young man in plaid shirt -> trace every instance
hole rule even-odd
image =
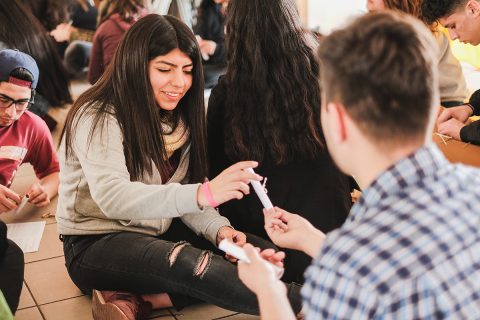
[[[304,312],[307,319],[480,319],[480,208],[477,204],[480,194],[480,170],[449,163],[431,141],[432,128],[439,104],[438,80],[435,44],[430,31],[413,18],[394,13],[384,12],[363,16],[346,28],[335,32],[322,42],[319,52],[323,96],[321,117],[323,129],[330,152],[340,168],[355,177],[363,192],[344,225],[326,236],[301,217],[278,208],[265,212],[267,233],[278,246],[302,250],[315,258],[306,273],[306,281],[303,290]],[[285,288],[262,258],[249,244],[245,249],[252,263],[239,263],[239,275],[246,285],[257,294],[263,319],[295,319],[288,304]],[[279,254],[268,259],[278,262]]]

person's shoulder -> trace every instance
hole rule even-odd
[[[43,133],[48,132],[49,134],[49,130],[47,125],[43,119],[42,119],[37,115],[27,110],[24,113],[17,121],[19,125],[20,128],[26,130],[28,129]]]
[[[347,220],[342,227],[329,233],[320,253],[317,258],[317,266],[326,270],[335,270],[339,276],[347,277],[361,285],[374,291],[384,291],[386,287],[393,288],[394,279],[398,279],[404,277],[403,270],[408,268],[403,261],[398,261],[395,257],[398,250],[397,240],[393,239],[391,234],[396,232],[390,223],[386,223],[382,225],[376,224],[380,219],[371,218],[363,218],[352,221]],[[369,211],[364,216],[370,216]]]
[[[209,111],[216,111],[224,108],[224,106],[227,94],[227,88],[226,81],[224,76],[220,76],[218,83],[212,88],[209,98],[207,113]]]
[[[461,164],[453,164],[452,166],[451,177],[450,181],[455,181],[455,183],[448,185],[450,190],[455,191],[450,194],[450,198],[455,202],[462,198],[464,199],[471,198],[471,199],[480,197],[480,188],[474,187],[480,185],[480,170],[479,168]],[[478,211],[480,212],[480,208],[476,207]]]
[[[210,98],[213,98],[213,100],[218,99],[223,100],[225,99],[227,94],[227,90],[228,86],[227,85],[225,76],[221,75],[223,76],[220,76],[217,84],[213,87],[211,91]]]
[[[462,164],[450,164],[439,169],[434,176],[424,179],[425,189],[437,197],[441,197],[442,199],[441,203],[435,202],[434,205],[441,207],[446,203],[451,202],[457,203],[461,198],[474,198],[480,196],[480,188],[472,187],[475,186],[480,185],[480,168],[470,166]]]
[[[106,33],[109,33],[112,28],[116,27],[116,24],[114,20],[110,17],[111,18],[108,18],[99,25],[96,30],[95,34],[100,36]]]

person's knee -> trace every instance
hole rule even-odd
[[[202,252],[198,259],[197,260],[194,272],[195,275],[200,277],[201,279],[207,271],[210,265],[212,258],[212,253],[208,251],[202,251]]]
[[[5,256],[5,260],[9,259],[8,260],[9,264],[13,266],[19,266],[23,271],[24,261],[24,256],[23,252],[20,248],[16,243],[9,239],[8,240],[8,246],[7,251]]]
[[[170,251],[168,255],[169,266],[172,267],[177,260],[179,253],[190,243],[183,241],[175,244]]]
[[[192,247],[188,242],[177,242],[172,248],[168,254],[167,257],[169,265],[172,268],[176,264],[180,263],[185,264],[182,269],[187,268],[194,268],[191,271],[193,275],[202,278],[207,271],[210,265],[212,258],[212,253],[209,251],[201,251]],[[179,260],[181,257],[181,263]]]

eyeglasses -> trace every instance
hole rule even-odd
[[[0,93],[0,109],[6,109],[14,105],[15,107],[16,112],[22,112],[29,108],[30,104],[33,104],[33,99],[23,99],[15,100],[8,96]]]

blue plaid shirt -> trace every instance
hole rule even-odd
[[[451,165],[434,145],[422,148],[385,171],[367,188],[352,209],[349,217],[343,226],[329,234],[319,255],[307,270],[305,286],[302,291],[307,319],[480,319],[480,205],[480,170],[460,165]]]

